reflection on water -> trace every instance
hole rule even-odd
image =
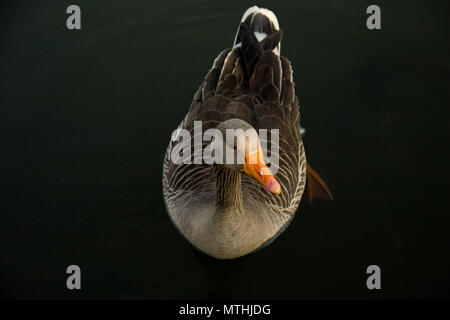
[[[240,16],[251,3],[232,1],[185,1],[168,3],[161,1],[79,1],[82,12],[82,30],[75,32],[65,29],[65,13],[69,0],[20,6],[17,2],[3,5],[1,45],[1,135],[7,138],[3,145],[2,185],[6,204],[0,223],[2,251],[0,270],[3,294],[10,297],[84,298],[205,298],[209,293],[236,298],[392,298],[449,296],[448,259],[449,243],[446,228],[449,222],[448,210],[442,210],[448,192],[449,124],[449,81],[447,3],[397,2],[378,1],[382,11],[382,31],[374,32],[365,29],[365,10],[369,1],[289,1],[260,3],[276,12],[284,33],[282,53],[292,60],[297,93],[301,104],[302,125],[306,128],[305,146],[309,162],[325,179],[335,196],[335,202],[301,206],[291,226],[271,246],[238,262],[236,277],[227,264],[210,266],[195,254],[171,224],[164,206],[161,189],[162,159],[170,135],[186,112],[195,91],[218,53],[232,43]],[[365,286],[365,267],[375,263],[382,267],[384,287],[381,293],[368,292]],[[65,290],[65,268],[71,264],[79,264],[83,273],[83,291],[75,293]],[[233,279],[225,283],[214,283],[220,273],[233,274]]]

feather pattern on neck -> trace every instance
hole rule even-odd
[[[243,207],[242,195],[241,180],[241,173],[235,171],[231,169],[223,167],[216,167],[216,173],[217,171],[216,180],[216,207],[220,209],[242,209]]]

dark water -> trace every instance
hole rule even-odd
[[[335,197],[335,203],[316,202],[312,207],[302,204],[292,224],[271,246],[234,263],[210,267],[208,279],[203,270],[205,265],[172,226],[163,204],[161,182],[162,160],[171,133],[185,114],[195,91],[219,51],[231,45],[241,14],[254,2],[228,1],[77,1],[82,11],[82,31],[67,31],[65,24],[68,1],[11,2],[1,5],[0,58],[1,71],[0,104],[2,207],[0,217],[0,289],[5,298],[206,298],[212,291],[233,298],[450,298],[449,176],[450,38],[448,1],[376,1],[382,11],[382,31],[368,31],[365,26],[367,1],[263,1],[257,4],[275,10],[284,33],[282,53],[292,61],[297,92],[301,105],[302,124],[307,131],[304,141],[309,163],[324,177]],[[77,292],[66,290],[66,266],[77,263],[82,268],[82,290]],[[366,289],[366,268],[373,263],[382,267],[382,289],[374,292]],[[222,274],[227,283],[214,283]]]

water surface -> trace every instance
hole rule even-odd
[[[368,31],[365,26],[367,1],[263,1],[258,4],[276,12],[284,33],[281,52],[292,61],[297,94],[301,105],[301,124],[307,131],[304,140],[308,161],[328,184],[335,197],[335,203],[316,202],[312,207],[302,204],[292,224],[271,246],[237,262],[212,267],[212,278],[238,270],[225,289],[206,276],[201,261],[170,222],[163,202],[161,180],[163,156],[170,136],[187,111],[193,95],[219,51],[231,45],[241,14],[254,2],[236,1],[96,1],[78,1],[82,11],[82,30],[70,31],[65,27],[66,9],[71,1],[10,2],[1,6],[0,58],[1,72],[0,90],[2,151],[1,180],[2,192],[0,276],[2,296],[18,298],[205,298],[214,290],[230,298],[423,298],[450,297],[448,226],[450,222],[448,203],[449,159],[449,4],[445,1],[377,1],[382,10],[382,31]],[[76,292],[66,290],[66,266],[77,263],[82,269],[82,291]],[[382,291],[366,290],[366,268],[373,263],[382,268]]]

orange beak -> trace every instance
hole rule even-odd
[[[258,151],[251,154],[246,154],[246,164],[243,170],[246,174],[254,178],[259,182],[269,191],[275,194],[280,194],[281,190],[281,187],[279,183],[272,174],[270,170],[265,163],[263,156],[262,150],[258,147]]]

